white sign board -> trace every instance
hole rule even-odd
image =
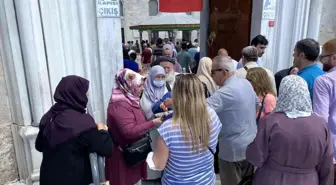
[[[96,0],[96,7],[97,17],[120,17],[120,7],[119,0]]]
[[[264,0],[264,3],[262,15],[262,19],[270,20],[274,20],[275,18],[276,2],[276,0]]]

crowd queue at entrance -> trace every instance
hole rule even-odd
[[[158,184],[169,185],[215,185],[217,172],[222,185],[241,185],[245,184],[264,185],[334,185],[334,168],[336,148],[336,39],[330,40],[322,46],[322,52],[318,42],[309,38],[298,41],[293,51],[294,65],[275,74],[263,66],[262,56],[266,51],[268,41],[264,36],[258,35],[252,40],[251,45],[242,49],[241,59],[234,60],[224,48],[220,49],[217,56],[212,59],[208,57],[201,58],[197,41],[175,44],[166,39],[158,39],[155,45],[144,42],[138,43],[135,48],[127,44],[123,45],[124,59],[124,68],[116,74],[114,85],[108,107],[106,124],[96,122],[87,112],[89,81],[81,77],[72,75],[62,78],[55,91],[54,98],[56,103],[41,119],[40,130],[36,140],[36,149],[44,154],[40,171],[40,185],[86,185],[92,183],[89,153],[93,152],[105,157],[105,173],[110,185]],[[139,46],[142,52],[140,58],[141,64],[137,61]]]

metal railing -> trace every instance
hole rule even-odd
[[[104,184],[106,183],[105,174],[105,168],[104,157],[100,156],[95,153],[90,153],[89,155],[91,167],[93,183],[93,185],[99,185]],[[94,119],[94,116],[92,108],[90,104],[88,104],[87,109],[88,114],[90,114]]]

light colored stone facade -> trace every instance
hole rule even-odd
[[[11,128],[12,121],[10,108],[5,79],[4,74],[3,64],[2,57],[0,51],[0,184],[3,185],[7,183],[17,179],[19,175],[18,174],[17,164],[15,156],[13,139],[12,135]]]
[[[320,28],[319,41],[321,45],[322,45],[329,40],[334,39],[336,38],[336,1],[334,0],[324,0],[322,8],[321,23]]]

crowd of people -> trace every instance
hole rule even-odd
[[[110,185],[127,185],[156,183],[166,185],[188,184],[193,185],[214,185],[216,181],[216,173],[219,173],[221,185],[251,184],[260,185],[333,185],[336,141],[336,39],[329,41],[322,46],[322,52],[318,42],[309,38],[298,41],[295,46],[293,56],[294,60],[293,65],[274,74],[263,66],[262,56],[269,43],[264,36],[258,35],[252,40],[251,45],[241,49],[242,57],[237,61],[232,59],[224,48],[220,49],[217,56],[212,59],[208,57],[200,58],[199,49],[197,45],[184,42],[175,46],[171,41],[158,39],[154,48],[142,42],[141,65],[135,62],[137,51],[130,50],[129,45],[124,45],[124,68],[115,75],[115,83],[107,110],[107,126],[101,123],[96,124],[92,117],[86,113],[89,83],[86,79],[76,76],[68,76],[63,78],[56,88],[54,98],[57,103],[43,116],[40,125],[40,131],[36,140],[36,149],[44,154],[40,172],[40,185],[80,185],[92,183],[89,157],[89,153],[94,152],[105,157],[105,173]]]

